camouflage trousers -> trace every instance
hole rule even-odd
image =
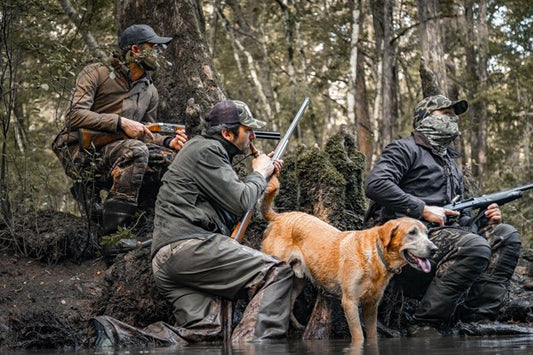
[[[173,306],[176,324],[174,328],[181,338],[191,342],[221,340],[229,325],[224,326],[224,303],[248,296],[249,302],[240,321],[233,331],[231,341],[235,343],[284,337],[287,335],[291,306],[291,294],[293,283],[293,271],[287,264],[252,248],[247,247],[224,235],[215,234],[203,239],[184,239],[170,244],[160,249],[154,257],[152,263],[155,282],[160,292]]]
[[[176,153],[174,150],[133,139],[126,139],[113,142],[96,150],[81,150],[77,144],[66,147],[59,147],[55,149],[67,175],[76,181],[81,181],[84,186],[96,186],[97,190],[103,188],[109,190],[108,199],[116,199],[136,204],[143,201],[138,201],[141,188],[152,189],[149,193],[156,194],[160,184],[160,180]],[[156,200],[154,194],[152,202]]]
[[[507,294],[509,282],[518,261],[521,246],[519,234],[512,226],[505,224],[486,227],[480,235],[458,228],[443,227],[430,232],[430,238],[439,248],[432,262],[432,273],[424,274],[409,267],[405,267],[405,272],[397,276],[406,289],[411,291],[406,293],[422,299],[413,317],[413,322],[431,325],[438,328],[447,328],[458,320],[466,322],[484,319],[495,320]]]

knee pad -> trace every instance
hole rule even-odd
[[[501,241],[502,245],[521,244],[520,236],[517,230],[513,226],[506,224],[501,223],[495,226],[492,234],[498,237]]]
[[[130,139],[124,144],[129,151],[130,158],[137,164],[142,164],[147,165],[149,157],[149,150],[146,144],[139,140]]]
[[[483,237],[479,235],[472,233],[468,233],[461,237],[457,244],[458,248],[458,254],[463,255],[475,255],[488,260],[491,256],[491,248],[487,240]]]

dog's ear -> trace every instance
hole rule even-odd
[[[379,235],[382,245],[386,248],[387,248],[398,229],[399,225],[395,220],[390,220],[382,226]]]

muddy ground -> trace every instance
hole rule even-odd
[[[143,328],[158,320],[173,324],[171,308],[157,292],[150,271],[149,248],[139,248],[118,256],[112,265],[108,265],[101,256],[97,227],[83,218],[53,211],[25,211],[7,224],[0,224],[0,349],[32,348],[77,349],[92,346],[94,339],[88,320],[98,315],[107,315],[139,328]],[[342,132],[331,138],[323,150],[315,147],[300,147],[293,157],[286,157],[283,173],[281,177],[282,189],[276,201],[276,209],[280,211],[299,210],[313,214],[344,230],[364,228],[363,219],[366,206],[361,190],[364,159],[361,153],[357,151],[353,137]],[[533,329],[533,250],[524,250],[511,284],[510,296],[500,314],[499,327],[473,332],[491,334]],[[400,298],[392,286],[380,308],[380,336],[404,336],[406,316],[417,301]],[[326,299],[332,311],[318,326],[323,330],[314,332],[315,337],[350,338],[338,300]],[[309,286],[297,302],[295,314],[302,323],[308,322],[317,291]],[[256,213],[243,243],[258,248],[266,224]],[[290,337],[301,337],[302,331],[291,327]],[[150,237],[150,227],[142,229],[142,237]],[[235,314],[237,321],[242,304],[237,303]],[[143,217],[149,227],[150,214]],[[517,328],[506,328],[501,325],[510,325]]]

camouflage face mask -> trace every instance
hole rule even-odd
[[[420,121],[415,129],[417,131],[425,135],[433,146],[445,148],[455,140],[460,134],[458,124],[458,116],[449,114],[435,115],[431,114]]]
[[[125,56],[126,63],[135,62],[142,66],[146,70],[153,71],[157,71],[160,67],[160,63],[164,61],[165,57],[161,53],[166,47],[166,45],[155,45],[151,48],[143,48],[142,52],[138,55],[134,55],[130,49]]]

